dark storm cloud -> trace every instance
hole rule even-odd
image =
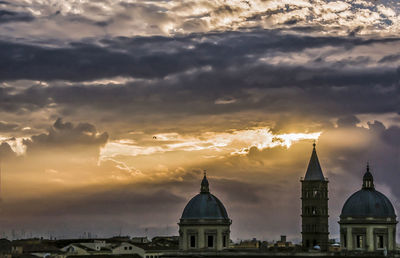
[[[45,81],[26,88],[13,88],[12,82],[7,81],[9,86],[0,88],[0,110],[19,114],[46,109],[54,111],[55,115],[64,117],[82,115],[81,119],[88,120],[81,108],[91,113],[91,121],[110,121],[143,122],[158,116],[158,123],[174,118],[194,115],[225,114],[255,110],[269,115],[288,112],[297,117],[312,114],[314,120],[327,125],[331,119],[352,114],[399,112],[399,90],[400,70],[394,62],[378,62],[388,54],[374,53],[375,49],[389,50],[400,44],[400,38],[365,38],[332,36],[322,37],[305,36],[278,30],[254,30],[246,32],[230,32],[199,34],[171,37],[123,37],[95,40],[91,39],[69,43],[67,47],[45,47],[41,44],[34,45],[6,42],[0,43],[0,79],[5,80],[27,79]],[[285,124],[293,118],[286,116],[277,128],[288,128]],[[128,82],[112,83],[115,77],[127,78]],[[372,51],[369,55],[365,49]]]
[[[395,62],[399,60],[400,60],[400,54],[392,54],[394,55],[390,55],[384,56],[381,60],[380,58],[379,63],[388,63]]]
[[[63,122],[61,118],[59,118],[48,131],[48,133],[43,133],[43,134],[31,136],[30,139],[24,140],[24,143],[27,147],[27,152],[33,151],[37,149],[49,150],[58,149],[64,150],[65,148],[76,147],[82,147],[87,146],[92,147],[98,151],[99,147],[103,146],[107,142],[108,138],[108,134],[105,132],[100,134],[97,130],[94,125],[87,123],[80,123],[76,125],[69,122]]]
[[[353,115],[351,115],[344,117],[340,117],[337,122],[337,124],[339,127],[356,126],[360,121],[357,117]]]
[[[396,41],[400,40],[395,38],[366,40],[357,38],[323,37],[316,37],[289,35],[282,34],[277,31],[258,31],[249,33],[241,32],[230,32],[204,35],[198,34],[173,38],[156,36],[152,37],[118,38],[100,41],[103,46],[93,43],[72,43],[66,48],[51,48],[6,42],[0,42],[0,55],[1,59],[0,66],[0,80],[28,79],[39,80],[65,80],[74,81],[91,80],[116,76],[128,76],[138,78],[158,78],[200,67],[209,65],[216,69],[221,69],[228,66],[254,62],[257,55],[272,53],[276,51],[292,52],[301,51],[305,49],[330,46],[350,48],[357,46]]]
[[[386,130],[382,136],[383,138],[387,143],[388,144],[393,145],[393,147],[397,147],[400,146],[400,127],[395,126],[391,126]]]
[[[300,112],[315,111],[315,106],[320,106],[319,112],[332,115],[372,112],[398,112],[398,87],[392,87],[399,82],[400,70],[392,66],[367,67],[374,62],[367,56],[352,58],[345,56],[330,62],[327,55],[339,55],[344,51],[350,51],[358,47],[372,47],[377,44],[398,44],[399,38],[368,39],[333,37],[315,37],[285,34],[275,31],[253,31],[251,32],[236,32],[197,34],[172,38],[168,37],[144,37],[103,39],[97,43],[72,42],[68,48],[53,48],[5,42],[0,43],[0,76],[3,80],[20,79],[50,80],[48,88],[39,84],[15,93],[11,87],[0,89],[0,109],[7,111],[36,110],[56,104],[63,108],[67,113],[73,113],[77,107],[90,107],[102,110],[127,111],[133,112],[132,116],[170,112],[198,114],[225,113],[256,109],[267,109],[271,112],[296,109]],[[110,78],[115,76],[143,78],[136,82],[129,82],[124,85],[90,84],[61,85],[53,86],[52,80],[62,80],[77,81]],[[279,62],[285,55],[314,50],[319,52],[328,47],[337,48],[336,52],[317,55],[311,53],[307,64],[291,64]],[[216,99],[236,99],[227,105],[216,105]],[[278,62],[271,63],[260,61],[260,56],[268,60],[276,58]]]
[[[348,113],[381,112],[398,112],[398,87],[390,88],[398,82],[398,71],[394,69],[380,70],[366,68],[362,70],[346,71],[330,68],[313,69],[301,67],[292,67],[264,65],[249,67],[231,69],[214,70],[179,76],[177,80],[163,80],[150,84],[138,82],[126,85],[68,86],[46,87],[32,87],[17,94],[10,94],[4,93],[1,97],[0,109],[17,111],[23,108],[38,109],[55,103],[73,112],[77,108],[91,107],[99,110],[130,111],[132,117],[148,114],[161,114],[169,112],[175,113],[206,114],[212,113],[217,114],[234,112],[255,109],[267,109],[271,112],[296,109],[300,112],[314,111],[316,105],[325,108],[318,110],[321,114],[342,115]],[[215,105],[215,101],[227,96],[236,99],[234,103],[227,105]],[[369,101],[374,98],[374,102]]]
[[[15,12],[7,10],[0,10],[0,24],[2,23],[21,22],[30,22],[34,20],[35,19],[31,14],[27,13],[19,12]],[[0,4],[9,4],[6,2],[0,2]]]

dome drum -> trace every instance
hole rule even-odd
[[[179,225],[231,225],[232,221],[233,220],[227,219],[180,219]]]
[[[368,217],[364,218],[350,217],[340,217],[340,221],[337,223],[342,224],[358,224],[362,223],[375,224],[391,224],[399,222],[395,219],[397,218],[380,218]]]

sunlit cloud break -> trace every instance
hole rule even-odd
[[[208,132],[195,136],[182,135],[178,133],[161,133],[153,136],[154,143],[149,146],[143,146],[129,139],[124,139],[108,142],[101,151],[101,158],[113,157],[121,155],[126,156],[151,155],[157,153],[162,153],[172,151],[200,151],[217,152],[221,154],[244,154],[248,152],[249,148],[254,146],[260,149],[279,147],[278,146],[289,148],[295,142],[303,140],[316,140],[320,136],[321,132],[307,133],[299,133],[273,134],[269,128],[255,128],[246,130],[238,130],[227,132]]]
[[[18,137],[12,137],[12,138],[0,136],[0,144],[5,143],[7,143],[15,154],[20,155],[21,155],[25,154],[26,150],[26,144],[25,146],[23,142],[25,138],[26,139],[28,138]]]

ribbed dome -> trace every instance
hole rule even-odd
[[[342,210],[341,217],[370,217],[385,218],[390,217],[395,218],[396,216],[394,209],[389,199],[383,194],[379,192],[374,189],[363,189],[358,191],[348,198],[344,205]]]
[[[367,170],[363,177],[363,182],[362,189],[358,191],[349,197],[345,203],[342,210],[340,217],[365,217],[386,218],[390,217],[395,219],[396,215],[394,209],[389,199],[383,194],[375,190],[373,177],[369,169],[369,165],[367,165]]]
[[[221,201],[216,197],[209,193],[200,193],[191,199],[184,209],[181,219],[229,219],[225,208]]]

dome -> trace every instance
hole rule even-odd
[[[363,184],[362,189],[358,191],[349,197],[345,203],[342,210],[340,217],[365,217],[386,218],[390,217],[395,219],[396,215],[394,209],[390,201],[386,196],[375,189],[373,181],[373,177],[369,170],[369,165],[367,165],[367,170],[363,177]]]
[[[191,199],[184,209],[181,219],[229,219],[227,212],[224,206],[220,200],[212,194],[208,193],[200,193]]]
[[[186,206],[182,214],[181,219],[208,219],[229,220],[227,212],[224,206],[220,200],[209,192],[209,184],[205,173],[201,185],[201,192],[191,199]]]
[[[348,198],[344,205],[342,210],[341,217],[378,217],[383,218],[392,217],[396,217],[394,209],[389,199],[383,194],[379,192],[374,189],[371,190],[367,189],[361,189]]]

